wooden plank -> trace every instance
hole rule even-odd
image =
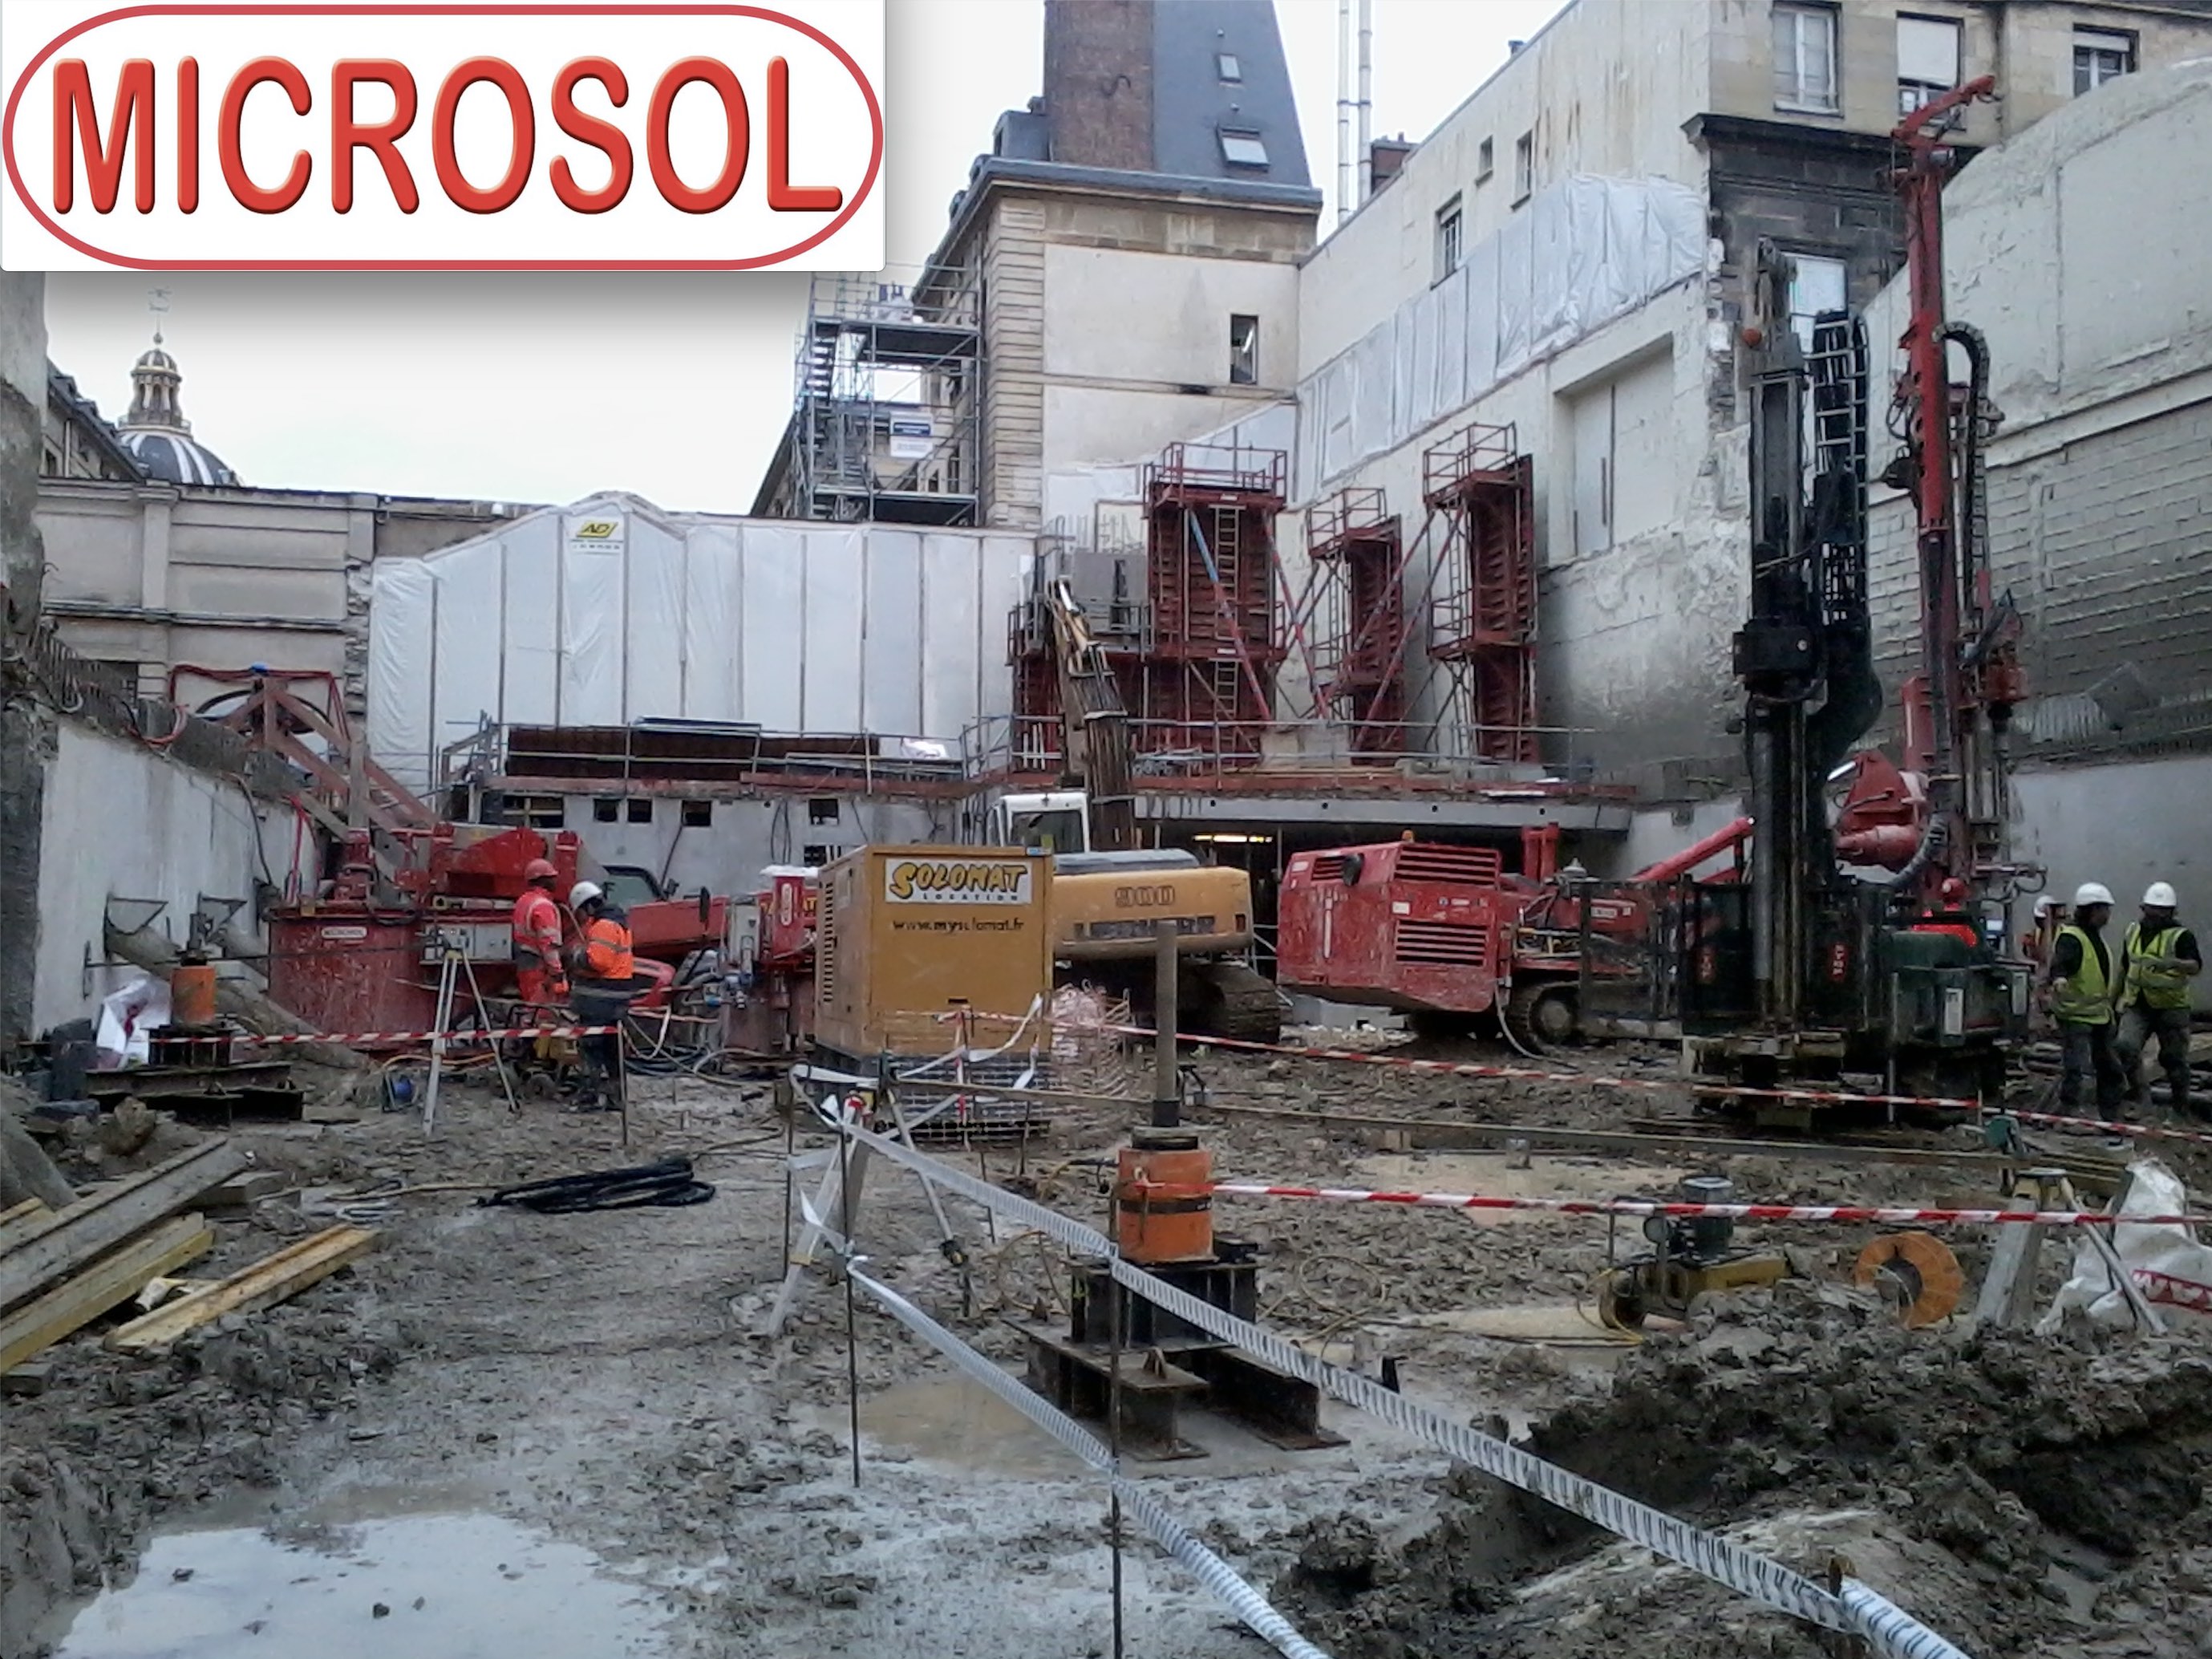
[[[299,1241],[226,1279],[178,1298],[111,1333],[105,1345],[113,1352],[143,1353],[166,1347],[190,1329],[233,1313],[249,1313],[279,1304],[354,1261],[374,1248],[379,1236],[374,1230],[339,1224]]]
[[[171,1220],[112,1252],[0,1322],[0,1371],[8,1370],[137,1295],[149,1281],[209,1253],[216,1240],[215,1229],[197,1213]]]
[[[89,1264],[111,1249],[187,1206],[202,1193],[248,1166],[246,1155],[227,1140],[211,1140],[57,1212],[16,1240],[0,1259],[0,1311],[13,1308]]]
[[[0,1213],[0,1254],[3,1254],[17,1242],[28,1237],[36,1225],[53,1212],[40,1199],[29,1198]]]

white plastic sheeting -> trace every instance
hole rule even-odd
[[[1308,500],[1364,461],[1394,449],[1431,424],[1457,412],[1498,385],[1705,269],[1707,242],[1703,201],[1698,192],[1672,181],[1577,175],[1538,195],[1496,234],[1469,249],[1458,272],[1401,304],[1392,315],[1304,380],[1298,389],[1297,496]]]
[[[368,684],[370,743],[402,781],[421,789],[434,780],[437,750],[468,735],[479,723],[616,726],[654,718],[750,722],[773,731],[926,736],[956,742],[971,724],[1012,704],[1005,641],[1007,614],[1024,590],[1035,547],[1027,536],[872,526],[835,526],[666,514],[630,496],[607,495],[519,519],[487,535],[416,560],[380,561],[374,570]],[[574,527],[610,519],[621,526],[613,537],[582,537]]]

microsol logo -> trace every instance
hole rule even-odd
[[[885,899],[891,903],[945,903],[1025,906],[1031,901],[1031,862],[968,859],[892,860],[885,867]]]
[[[103,4],[100,0],[0,0],[1,263],[9,270],[878,270],[883,264],[883,0],[781,0],[778,4]]]

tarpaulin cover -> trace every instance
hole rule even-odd
[[[1549,357],[1704,269],[1706,249],[1704,204],[1698,192],[1672,181],[1577,175],[1540,193],[1495,234],[1468,250],[1461,270],[1413,297],[1301,384],[1298,495],[1310,499],[1363,461],[1396,447],[1428,426],[1455,414],[1504,380]]]
[[[1028,537],[878,526],[832,527],[663,513],[633,497],[611,495],[516,519],[494,532],[415,560],[380,561],[373,574],[368,684],[370,738],[377,755],[411,787],[428,789],[437,775],[436,753],[489,720],[497,724],[623,725],[654,718],[751,722],[771,731],[931,737],[954,744],[986,714],[1001,714],[1012,702],[1005,648],[1007,612],[1021,596],[1034,550]]]

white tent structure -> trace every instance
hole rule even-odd
[[[973,531],[792,523],[665,512],[632,495],[609,493],[518,518],[484,535],[417,559],[379,562],[373,574],[368,699],[371,748],[404,783],[425,789],[434,781],[438,752],[481,725],[622,726],[652,718],[746,723],[773,732],[925,737],[956,743],[975,721],[1012,708],[1006,618],[1024,592],[1035,548],[1030,537]]]

